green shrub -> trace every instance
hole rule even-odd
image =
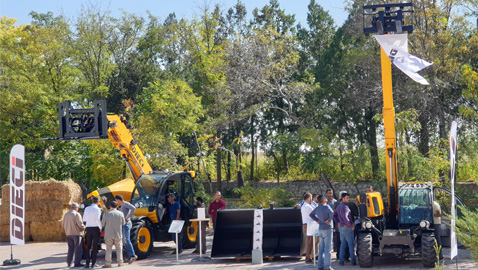
[[[234,193],[239,194],[242,202],[238,203],[239,207],[244,208],[255,208],[259,207],[268,208],[270,204],[270,202],[274,202],[275,207],[290,207],[294,205],[294,202],[291,200],[293,196],[291,192],[286,190],[282,187],[270,188],[256,188],[249,186],[245,186],[243,187],[234,189]]]
[[[467,247],[471,249],[471,253],[473,260],[478,262],[478,211],[469,210],[459,206],[460,209],[463,215],[461,218],[457,218],[456,221],[455,232],[456,230],[457,239]]]

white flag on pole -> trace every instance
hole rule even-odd
[[[25,215],[25,153],[24,146],[17,144],[12,147],[10,154],[10,243],[13,245],[24,245],[25,243],[24,231]]]
[[[457,123],[453,120],[450,135],[450,171],[452,199],[451,202],[451,217],[452,215],[451,224],[451,233],[450,237],[451,241],[450,245],[451,248],[450,253],[452,261],[457,254],[458,254],[458,250],[456,234],[454,230],[456,214],[455,207],[456,203],[455,198],[455,191],[454,187],[455,177],[455,168],[456,150],[457,128]]]
[[[407,33],[403,34],[383,35],[374,35],[374,37],[390,58],[393,64],[415,81],[421,84],[425,85],[429,85],[428,81],[417,72],[431,65],[432,64],[408,53],[408,34]]]

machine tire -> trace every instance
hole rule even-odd
[[[435,264],[437,260],[437,256],[434,248],[435,244],[435,237],[433,233],[423,233],[422,235],[421,242],[422,258],[423,266],[429,268],[435,267]]]
[[[372,267],[373,263],[372,242],[372,234],[370,233],[359,233],[358,237],[357,246],[357,250],[358,260],[360,267]]]
[[[135,253],[138,257],[138,259],[143,259],[147,258],[150,254],[152,250],[153,246],[153,236],[151,227],[148,222],[144,220],[140,220],[136,222],[133,222],[131,230],[130,237]]]
[[[184,226],[182,230],[183,237],[182,238],[182,245],[183,249],[188,249],[195,248],[196,246],[198,233],[198,229],[197,222],[190,222],[189,226]],[[192,228],[192,234],[191,231],[190,231]]]

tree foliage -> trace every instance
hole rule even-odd
[[[173,13],[163,20],[149,13],[147,18],[125,12],[116,18],[108,11],[92,6],[82,9],[75,20],[68,23],[63,17],[33,12],[30,25],[16,25],[14,18],[0,18],[0,142],[0,182],[8,180],[8,152],[15,143],[23,143],[27,150],[27,177],[31,179],[46,178],[88,180],[89,187],[100,187],[128,176],[122,160],[108,141],[44,142],[38,138],[56,137],[58,133],[57,103],[71,99],[81,106],[86,106],[96,99],[108,99],[108,112],[125,115],[134,128],[132,133],[154,169],[178,169],[187,164],[199,171],[200,180],[237,180],[240,187],[245,179],[255,181],[267,178],[276,180],[315,179],[324,172],[333,181],[383,180],[385,170],[381,113],[382,93],[379,47],[373,38],[364,36],[362,28],[362,5],[373,2],[366,0],[348,1],[348,20],[339,28],[317,0],[310,0],[306,25],[297,24],[294,15],[281,8],[278,0],[272,0],[263,7],[254,9],[248,22],[246,5],[239,1],[230,8],[202,6],[195,18],[179,18]],[[469,22],[476,10],[476,1],[414,1],[414,32],[409,35],[410,52],[435,64],[421,73],[432,83],[427,87],[418,85],[393,67],[393,80],[400,181],[432,181],[443,186],[448,182],[447,132],[452,121],[459,121],[457,179],[478,181],[478,143],[476,138],[478,114],[478,39],[476,27]]]

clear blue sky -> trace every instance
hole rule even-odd
[[[190,19],[199,14],[199,9],[206,3],[213,7],[218,2],[224,11],[235,5],[238,0],[134,0],[0,0],[0,15],[19,19],[17,24],[30,24],[31,18],[28,14],[32,11],[39,13],[44,13],[51,11],[56,16],[63,14],[69,17],[73,17],[77,15],[82,6],[88,6],[88,3],[99,4],[102,10],[107,10],[111,11],[113,16],[118,17],[121,15],[120,8],[128,12],[146,16],[147,9],[155,16],[165,19],[169,13],[175,12],[178,18],[186,18]],[[306,22],[309,0],[280,0],[281,9],[285,9],[287,14],[295,14],[296,22],[300,22],[303,26],[307,26]],[[315,1],[328,11],[338,26],[341,26],[347,17],[347,13],[344,9],[344,0],[317,0]],[[246,7],[249,19],[255,7],[261,8],[269,2],[269,0],[242,0]]]

